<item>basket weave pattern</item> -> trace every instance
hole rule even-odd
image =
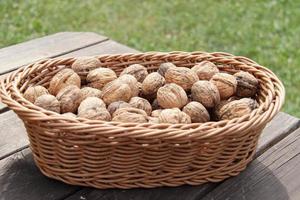
[[[79,118],[71,119],[50,111],[45,110],[34,105],[25,99],[22,94],[29,86],[36,85],[48,86],[52,76],[65,67],[70,67],[76,58],[46,59],[19,69],[1,81],[0,93],[3,102],[9,106],[24,122],[30,141],[30,145],[36,163],[44,175],[75,185],[90,186],[98,188],[125,188],[169,186],[178,186],[184,184],[196,185],[207,182],[216,182],[221,181],[228,177],[238,175],[251,160],[254,154],[258,139],[264,127],[279,111],[283,103],[285,93],[283,85],[273,72],[247,58],[220,52],[213,53],[197,52],[188,53],[184,52],[174,52],[169,53],[151,52],[147,53],[110,55],[97,56],[103,66],[108,67],[119,73],[127,66],[136,63],[144,65],[151,71],[155,71],[162,62],[173,62],[176,66],[192,67],[196,63],[206,60],[213,62],[223,71],[233,73],[241,70],[251,72],[259,81],[260,89],[256,99],[260,106],[249,115],[231,120],[215,122],[184,124],[145,124],[96,121]]]

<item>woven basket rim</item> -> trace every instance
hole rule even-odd
[[[231,129],[233,133],[256,126],[262,126],[272,119],[279,111],[283,104],[285,96],[285,90],[282,83],[272,71],[260,65],[248,58],[240,56],[235,56],[231,54],[222,52],[215,52],[211,53],[203,52],[148,52],[144,53],[110,54],[95,56],[101,61],[105,60],[104,64],[118,61],[115,67],[120,63],[125,62],[130,64],[139,61],[146,63],[166,61],[170,59],[175,63],[184,60],[208,60],[216,62],[224,62],[229,65],[239,66],[258,74],[263,77],[260,81],[264,81],[269,88],[265,91],[266,93],[265,102],[261,102],[258,109],[255,109],[252,113],[241,118],[237,118],[230,120],[214,121],[203,123],[181,124],[164,124],[134,123],[110,122],[95,120],[91,120],[80,118],[71,119],[54,112],[48,111],[36,106],[24,98],[17,84],[24,79],[21,78],[27,77],[39,70],[45,69],[50,66],[69,65],[77,59],[73,57],[65,58],[44,59],[20,68],[0,81],[0,95],[4,103],[18,114],[25,118],[38,121],[51,121],[61,128],[68,130],[73,130],[79,134],[84,132],[88,129],[95,134],[99,129],[104,130],[112,129],[110,133],[118,137],[126,136],[133,137],[150,137],[159,138],[166,137],[173,139],[189,136],[189,138],[195,138],[199,139],[229,133]],[[192,135],[194,133],[202,131],[203,135]],[[147,130],[152,130],[151,134],[147,134]]]

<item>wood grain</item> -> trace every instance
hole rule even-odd
[[[272,147],[251,163],[247,169],[238,176],[227,180],[210,193],[203,199],[208,200],[221,200],[225,199],[236,200],[244,199],[251,200],[261,199],[268,200],[299,200],[300,194],[300,175],[299,171],[300,167],[300,129],[298,129],[291,134]]]
[[[45,58],[54,57],[74,51],[95,44],[96,44],[108,39],[106,37],[99,35],[95,33],[87,32],[62,32],[32,40],[19,44],[0,49],[0,75],[4,74],[17,68],[23,65]]]
[[[102,190],[86,189],[79,191],[75,194],[66,199],[68,200],[93,199],[97,200],[100,199],[110,199],[127,200],[125,199],[137,200],[141,199],[146,200],[151,199],[174,200],[178,199],[193,200],[199,199],[206,195],[210,191],[219,185],[219,183],[208,183],[203,185],[197,186],[184,186],[172,188],[166,188],[166,187],[150,189],[143,189],[121,190],[116,189],[114,190]],[[299,119],[293,117],[284,113],[279,113],[268,125],[266,129],[262,133],[255,157],[260,156],[268,148],[272,145],[276,143],[280,139],[288,135],[291,131],[296,129],[296,127],[299,127]],[[282,128],[278,128],[278,124],[281,124]],[[282,126],[282,122],[284,122],[284,126]]]

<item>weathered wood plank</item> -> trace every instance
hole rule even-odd
[[[40,173],[33,160],[32,155],[29,149],[25,149],[15,154],[0,161],[0,200],[8,200],[27,199],[34,200],[47,199],[51,200],[56,199],[62,199],[69,195],[78,189],[78,187],[65,184],[48,178]]]
[[[289,199],[294,200],[298,200],[300,196],[300,175],[299,171],[300,167],[300,129],[298,129],[288,136],[272,147],[251,163],[247,169],[238,176],[227,180],[206,196],[204,199],[219,200],[227,199],[236,200],[244,199],[251,200],[261,199],[268,200],[285,200]]]
[[[51,57],[55,57],[85,47],[102,42],[102,41],[107,40],[107,38],[98,34],[89,32],[62,32],[32,40],[19,44],[0,49],[0,75],[4,74],[17,68],[21,66],[41,59]]]
[[[173,200],[177,199],[194,200],[199,199],[206,195],[210,191],[219,185],[219,183],[209,183],[204,185],[196,186],[184,186],[172,188],[166,188],[166,187],[150,189],[143,189],[121,190],[116,189],[106,190],[100,190],[86,189],[79,191],[66,199],[69,200],[92,199],[114,199],[123,200],[129,199],[134,200],[145,199],[143,200],[158,199],[168,199]],[[263,132],[259,143],[257,149],[256,157],[261,155],[264,151],[272,145],[276,143],[280,139],[288,135],[291,131],[296,129],[296,127],[299,127],[299,119],[293,117],[284,113],[279,113],[268,125],[266,129],[265,128]],[[279,123],[282,127],[279,128]],[[283,122],[285,126],[282,126]]]

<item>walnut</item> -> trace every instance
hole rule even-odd
[[[111,102],[119,101],[123,101],[128,102],[131,98],[133,96],[131,90],[130,86],[128,84],[120,82],[118,79],[115,80],[105,85],[102,91],[101,97],[103,100],[107,105],[113,103]]]
[[[159,121],[158,117],[149,117],[147,118],[149,123],[154,123],[155,124],[159,123]]]
[[[157,90],[165,84],[165,80],[163,76],[161,76],[158,72],[154,72],[152,73],[151,73],[146,77],[142,83],[142,93],[146,95],[156,94]]]
[[[143,110],[135,108],[120,108],[114,112],[112,121],[126,122],[139,123],[145,123],[148,121],[146,112]]]
[[[207,61],[202,61],[202,62],[196,65],[192,68],[190,69],[193,71],[198,75],[200,81],[201,80],[210,80],[214,74],[219,73],[219,69],[218,68],[214,63]]]
[[[159,117],[159,116],[163,109],[156,109],[158,110],[153,110],[151,113],[151,117]]]
[[[45,94],[40,96],[35,100],[34,105],[35,103],[35,105],[43,108],[47,110],[55,112],[60,113],[60,103],[55,97],[55,96],[49,94]]]
[[[216,107],[215,112],[216,117],[220,120],[228,120],[239,117],[242,117],[246,115],[251,113],[256,107],[257,109],[257,103],[255,100],[248,98],[243,98],[239,100],[228,101],[224,101],[219,105]]]
[[[68,112],[67,113],[63,113],[62,116],[64,116],[68,118],[76,118],[77,117],[74,113]]]
[[[49,91],[52,95],[56,95],[60,92],[59,91],[66,87],[70,85],[74,85],[78,87],[79,89],[81,86],[81,80],[78,74],[77,74],[71,69],[67,68],[60,71],[55,75],[54,75],[49,84]]]
[[[108,108],[107,108],[111,115],[113,115],[114,112],[120,108],[125,108],[132,107],[129,103],[122,101],[118,101],[114,102],[110,104],[109,104]]]
[[[129,102],[129,103],[132,107],[144,110],[147,114],[148,115],[150,115],[152,111],[152,107],[148,100],[145,99],[140,97],[132,97]]]
[[[241,71],[234,74],[234,78],[235,76],[237,81],[237,86],[236,95],[240,97],[252,97],[257,93],[258,85],[258,81],[251,73]]]
[[[191,118],[185,113],[181,111],[177,108],[173,108],[171,109],[166,109],[161,112],[159,116],[159,122],[162,123],[180,124],[186,124],[191,123]]]
[[[211,108],[218,104],[220,101],[220,95],[218,90],[216,86],[212,83],[208,81],[204,80],[203,80],[195,83],[192,87],[191,91],[191,95],[193,100],[199,102],[207,108]]]
[[[190,90],[193,84],[199,80],[199,79],[196,73],[190,69],[189,68],[181,67],[177,67],[175,68],[170,68],[166,71],[165,76],[166,82],[169,83],[174,83],[180,86],[185,90]]]
[[[131,65],[123,70],[120,75],[121,76],[125,74],[129,74],[134,76],[137,80],[138,82],[142,82],[146,77],[148,74],[147,68],[139,64],[134,64],[132,65]]]
[[[86,99],[88,97],[96,97],[101,98],[101,96],[102,92],[99,90],[95,88],[89,87],[83,87],[85,88],[81,88],[81,90],[82,100]]]
[[[132,96],[138,96],[140,91],[139,86],[139,84],[136,78],[133,76],[129,74],[125,74],[121,76],[116,80],[118,80],[124,83],[128,84],[128,86],[129,86],[131,90]]]
[[[159,105],[163,108],[181,108],[188,103],[188,100],[187,95],[183,89],[183,88],[174,83],[169,83],[171,84],[167,84],[160,88],[159,89],[157,93],[157,100]]]
[[[60,106],[62,114],[63,113],[70,112],[75,113],[82,99],[81,92],[81,91],[77,86],[73,85],[70,85],[60,90],[56,97],[60,102]]]
[[[34,103],[36,99],[40,96],[45,94],[49,94],[48,90],[45,87],[41,86],[32,86],[28,88],[27,89],[24,94],[24,98],[31,102],[32,103]]]
[[[96,97],[88,97],[80,103],[80,105],[78,108],[78,116],[84,118],[90,119],[93,120],[100,120],[109,121],[111,120],[111,116],[109,112],[106,110],[106,106],[104,102],[100,99]]]
[[[191,121],[194,123],[202,123],[206,122],[210,120],[210,116],[208,112],[204,106],[200,103],[195,101],[193,101],[189,103],[183,108],[183,111],[191,117]]]
[[[159,67],[157,72],[162,76],[164,77],[166,72],[168,69],[173,67],[176,68],[176,66],[172,63],[168,62],[166,63],[162,63]]]
[[[116,79],[117,77],[116,73],[112,70],[108,68],[98,68],[89,72],[86,79],[88,84],[88,86],[99,89],[101,89],[108,83]]]
[[[74,62],[71,67],[80,77],[83,82],[86,80],[86,75],[87,77],[88,72],[99,67],[100,67],[101,63],[97,58],[93,57],[80,57],[82,58],[77,58]]]
[[[211,78],[211,82],[216,85],[218,89],[220,94],[220,98],[222,99],[226,99],[235,94],[237,85],[237,81],[236,81],[235,77],[229,74],[223,73],[217,73]]]

